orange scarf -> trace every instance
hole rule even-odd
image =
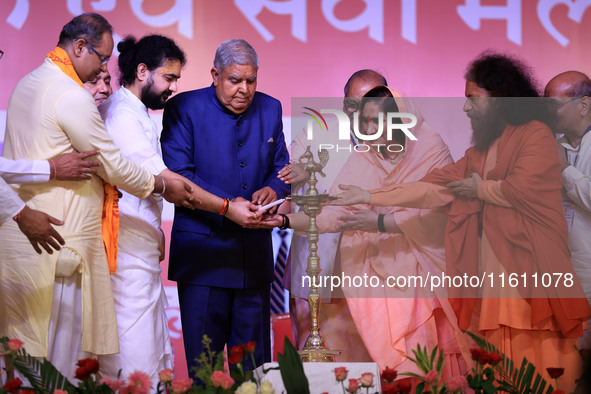
[[[119,228],[119,209],[118,205],[119,193],[116,187],[103,181],[105,195],[104,199],[102,219],[102,235],[109,267],[109,272],[112,274],[116,272],[117,254],[117,244]]]
[[[119,229],[118,191],[115,187],[103,181],[104,189],[104,199],[102,219],[102,235],[108,262],[109,270],[111,274],[116,273],[117,245],[117,241]],[[79,86],[84,87],[82,82],[77,74],[69,57],[65,50],[57,46],[53,51],[49,52],[46,56],[66,74],[76,82]]]

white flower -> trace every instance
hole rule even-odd
[[[274,390],[272,385],[270,381],[263,381],[260,388],[260,394],[274,394]]]
[[[257,387],[255,383],[254,382],[246,381],[241,384],[238,388],[235,393],[238,394],[257,394]]]

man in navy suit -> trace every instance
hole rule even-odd
[[[289,187],[276,176],[289,160],[282,129],[282,114],[280,101],[256,91],[258,67],[258,57],[252,46],[243,40],[233,39],[224,42],[217,48],[211,73],[214,83],[209,87],[180,94],[170,100],[165,108],[161,141],[164,160],[169,169],[186,177],[204,189],[223,198],[252,200],[253,205],[263,205],[289,194]],[[270,230],[243,228],[220,215],[200,210],[193,210],[177,207],[172,231],[168,279],[177,281],[187,363],[190,369],[203,350],[202,341],[204,333],[212,339],[211,350],[218,351],[250,341],[256,341],[255,361],[258,365],[271,360],[270,341],[270,285],[273,279],[273,256]]]

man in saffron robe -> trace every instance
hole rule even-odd
[[[572,274],[567,241],[567,228],[562,211],[560,165],[553,134],[544,123],[537,121],[527,105],[520,107],[502,97],[538,97],[533,80],[519,60],[491,53],[485,53],[471,63],[466,74],[466,102],[463,109],[471,119],[474,144],[458,162],[433,171],[420,181],[367,191],[357,187],[343,185],[344,192],[337,204],[344,205],[363,203],[378,206],[434,207],[449,206],[445,236],[447,269],[449,273],[477,272],[476,262],[480,263],[481,272],[513,272],[530,274],[559,272]],[[484,337],[519,365],[524,356],[536,366],[539,372],[549,381],[545,368],[559,365],[565,368],[565,375],[561,382],[561,388],[572,389],[580,367],[580,359],[574,347],[583,332],[583,322],[591,316],[591,309],[575,279],[571,290],[564,287],[543,289],[521,288],[502,298],[500,293],[493,293],[494,298],[467,298],[452,300],[460,328],[468,330],[473,320]],[[535,297],[521,297],[530,290]],[[568,299],[559,297],[566,292]]]

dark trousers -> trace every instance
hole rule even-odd
[[[232,289],[177,283],[178,289],[183,337],[188,368],[190,376],[195,379],[194,372],[190,368],[197,365],[196,361],[203,351],[202,339],[205,334],[212,340],[210,347],[212,351],[221,352],[227,343],[229,352],[231,347],[251,341],[256,341],[255,361],[258,366],[271,361],[270,330],[270,285],[262,288],[244,289]],[[244,356],[243,365],[247,370],[252,368],[251,356]]]

